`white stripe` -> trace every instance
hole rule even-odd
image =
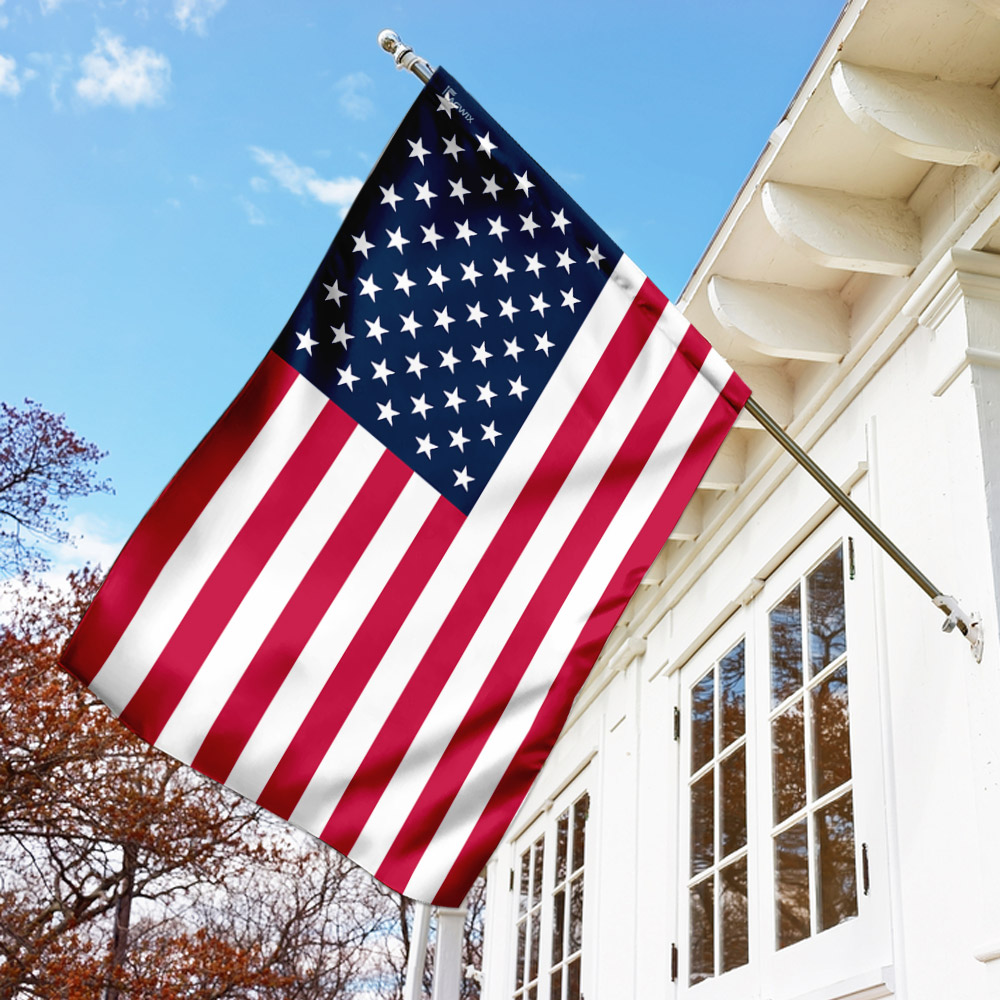
[[[371,436],[356,427],[252,585],[197,673],[157,740],[157,745],[178,759],[190,762],[254,656],[297,588],[356,491],[364,482],[384,449],[372,446]]]
[[[475,699],[490,669],[543,579],[659,381],[676,350],[667,339],[650,336],[559,492],[546,512],[470,642],[352,850],[352,856],[368,869],[376,870],[393,840],[387,833],[408,816],[459,723]],[[605,580],[619,563],[623,550],[610,552],[615,560],[603,568]],[[566,649],[552,651],[561,664],[578,631],[566,637]]]
[[[203,510],[176,550],[172,553],[113,650],[89,687],[118,714],[129,703],[210,575],[328,401],[326,396],[301,377],[294,382],[270,418]]]
[[[656,447],[654,455],[610,524],[540,646],[506,710],[487,741],[475,765],[407,884],[406,894],[429,899],[436,894],[443,879],[459,855],[500,780],[528,732],[568,652],[605,589],[611,572],[618,564],[674,476],[692,440],[719,396],[708,380],[696,378]]]
[[[309,830],[322,829],[397,700],[402,684],[428,648],[551,439],[553,429],[559,427],[628,310],[645,277],[623,256],[516,438],[399,631],[352,712],[329,749],[292,814],[291,821]]]
[[[401,557],[418,532],[439,498],[439,494],[419,476],[412,475],[353,570],[347,578],[265,713],[226,782],[251,799],[257,799],[356,632],[378,598]],[[368,435],[372,447],[384,452],[383,446],[360,427],[358,433]]]

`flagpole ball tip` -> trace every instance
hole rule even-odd
[[[390,29],[383,29],[378,36],[378,42],[381,48],[390,54],[394,54],[401,42],[399,35],[394,31]]]

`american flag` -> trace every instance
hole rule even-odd
[[[749,393],[707,343],[611,240],[445,71],[439,69],[410,110],[367,181],[290,320],[247,385],[164,491],[127,544],[62,659],[142,737],[324,840],[403,894],[444,905],[457,905],[509,826],[616,620],[684,508]]]

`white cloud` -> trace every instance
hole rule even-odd
[[[147,47],[127,48],[122,37],[102,29],[95,40],[94,49],[80,62],[85,75],[76,82],[76,91],[84,99],[95,104],[117,103],[125,107],[133,108],[141,104],[154,105],[162,102],[170,83],[170,65],[167,57]]]
[[[319,177],[313,168],[300,166],[283,153],[270,151],[257,147],[251,147],[251,153],[257,162],[268,169],[271,175],[281,186],[298,195],[309,195],[321,203],[340,207],[341,218],[345,215],[362,186],[362,179],[355,177],[324,179]]]
[[[63,2],[63,0],[39,0],[39,5],[43,15],[47,15],[57,10]]]
[[[241,195],[236,199],[245,212],[249,223],[258,226],[266,224],[266,220],[261,210],[246,197]]]
[[[59,91],[62,81],[73,69],[73,60],[67,56],[57,57],[49,53],[30,52],[28,57],[31,62],[41,67],[43,72],[49,75],[49,94],[53,107],[57,110],[61,110],[62,103],[59,97]],[[37,71],[31,70],[32,75],[37,75]]]
[[[204,35],[206,30],[207,21],[216,14],[225,6],[226,0],[174,0],[173,7],[173,18],[182,30],[193,29],[197,34]]]
[[[359,120],[363,120],[371,116],[375,109],[374,102],[365,94],[373,88],[373,80],[365,72],[355,72],[342,77],[335,85],[335,89],[339,96],[339,104],[342,110],[349,116]]]
[[[259,193],[264,193],[268,191],[270,187],[269,183],[265,177],[255,176],[250,179],[250,185],[253,190]]]
[[[0,55],[0,95],[15,97],[19,94],[22,86],[21,82],[16,73],[17,64],[14,58]]]

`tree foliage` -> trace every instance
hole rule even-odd
[[[66,504],[72,497],[82,497],[97,492],[111,492],[110,482],[96,478],[95,465],[105,455],[94,445],[84,440],[67,426],[64,415],[48,412],[36,402],[26,399],[20,408],[0,401],[0,576],[43,569],[47,562],[39,546],[40,541],[63,542],[69,537],[62,524],[66,519]]]

